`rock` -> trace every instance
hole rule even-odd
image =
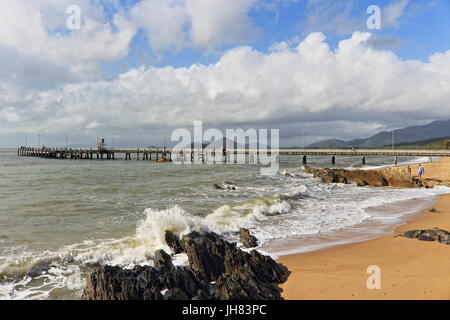
[[[428,210],[428,212],[433,213],[440,213],[440,211],[435,208],[432,208]]]
[[[412,230],[408,231],[401,235],[401,236],[409,238],[415,238],[424,241],[436,241],[445,244],[449,245],[450,243],[450,232],[447,231],[442,229],[436,228],[432,228],[434,229],[420,230]]]
[[[216,293],[215,298],[221,300],[281,300],[280,289],[272,283],[282,283],[287,280],[289,273],[286,268],[278,264],[268,256],[263,256],[253,249],[250,254],[246,253],[242,255],[235,255],[228,257],[225,261],[225,273],[220,276],[216,283]]]
[[[168,268],[170,269],[174,267],[172,261],[171,257],[163,250],[158,250],[155,252],[154,259],[154,266],[158,268]]]
[[[235,245],[220,238],[217,234],[211,233],[202,234],[193,232],[182,237],[182,245],[189,258],[190,267],[174,267],[169,255],[160,249],[155,254],[155,267],[147,266],[137,266],[131,270],[110,266],[99,267],[88,276],[87,283],[81,299],[90,300],[187,300],[234,299],[238,300],[247,299],[253,300],[282,299],[277,285],[286,281],[289,275],[287,268],[278,263],[268,256],[264,256],[253,250],[249,253],[240,250]]]
[[[209,292],[209,284],[204,276],[196,273],[190,269],[181,267],[174,268],[143,266],[137,266],[131,270],[126,269],[116,266],[103,266],[91,273],[88,277],[86,285],[82,297],[83,300],[162,300],[167,294],[163,296],[160,292],[166,289],[178,289],[171,292],[169,297],[174,296],[181,297],[181,290],[188,299],[193,298],[197,293],[199,289]]]
[[[213,184],[213,186],[214,188],[220,190],[236,190],[236,186],[230,182],[226,182],[226,181],[222,184],[224,185],[220,185],[216,183]]]
[[[184,251],[183,247],[179,238],[176,234],[170,231],[166,231],[165,234],[165,240],[168,246],[172,249],[174,254],[178,254]]]
[[[231,182],[225,181],[224,182],[224,187],[229,190],[235,190],[237,189],[236,185]]]
[[[196,271],[205,275],[209,281],[217,281],[215,285],[216,294],[214,299],[249,299],[253,300],[266,299],[281,299],[280,289],[272,283],[282,283],[288,279],[289,271],[285,267],[277,263],[271,258],[267,256],[263,256],[253,249],[249,254],[235,247],[236,246],[221,239],[214,233],[209,233],[204,235],[200,235],[193,231],[192,233],[182,238],[182,240],[188,256],[191,268]]]
[[[174,289],[168,289],[164,295],[163,300],[189,300],[189,298],[186,294],[185,292],[178,288],[174,288]]]
[[[214,183],[213,186],[214,188],[220,190],[224,190],[224,188],[216,183]]]
[[[295,178],[302,177],[298,174],[286,172],[280,172],[280,174],[286,177],[291,177]]]
[[[137,299],[142,298],[142,293],[139,293],[135,286],[136,279],[124,281],[131,274],[119,267],[104,266],[90,275],[87,279],[87,283],[83,293],[82,299],[89,300],[120,300]]]
[[[224,257],[226,252],[236,249],[234,244],[222,240],[212,233],[207,233],[202,235],[197,232],[191,232],[191,233],[182,237],[183,246],[188,256],[190,267],[194,270],[205,275],[209,281],[217,280],[219,276],[224,270]]]
[[[199,289],[197,292],[197,295],[192,298],[192,300],[210,300],[213,298],[207,294],[204,290]]]
[[[326,183],[342,183],[346,184],[348,183],[347,178],[334,172],[327,172],[322,176],[321,177],[323,182]]]
[[[239,231],[240,237],[240,241],[242,244],[244,248],[250,248],[257,247],[258,245],[258,243],[257,238],[250,234],[249,230],[247,229],[241,228]]]
[[[334,169],[325,168],[325,169],[312,168],[308,166],[304,166],[305,173],[313,174],[313,176],[321,179],[325,183],[355,183],[359,186],[364,186],[383,187],[387,186],[403,188],[431,188],[438,185],[450,186],[450,182],[446,182],[436,179],[418,179],[410,175],[404,170],[400,170],[397,168],[385,168],[369,170],[356,170]]]

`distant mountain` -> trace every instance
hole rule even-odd
[[[413,126],[395,130],[394,134],[395,140],[395,144],[398,145],[403,143],[414,142],[430,139],[439,138],[444,138],[450,135],[450,120],[446,120],[444,121],[434,121],[426,125],[418,126]],[[345,141],[337,139],[332,139],[314,143],[308,146],[308,148],[348,148],[352,146],[362,148],[370,148],[391,145],[392,143],[392,131],[384,131],[364,139],[354,139],[349,141]]]
[[[323,149],[344,148],[348,148],[352,145],[349,142],[337,139],[328,139],[330,140],[326,140],[309,145],[307,148],[318,148]]]
[[[223,147],[230,149],[234,149],[235,145],[237,149],[246,149],[254,146],[249,146],[249,143],[242,144],[237,142],[237,140],[235,137],[235,141],[228,139],[225,137],[221,138],[223,139],[218,139],[208,143],[204,142],[201,144],[201,148],[206,149],[204,148],[215,149],[220,149]],[[193,149],[200,148],[200,144],[198,143],[196,144],[195,145],[193,141],[191,144],[187,144],[184,146],[179,146],[176,148],[181,149],[189,149],[192,147]],[[261,149],[266,148],[270,148],[270,145],[266,145],[260,144],[259,147]],[[236,141],[236,146],[235,144]]]
[[[227,146],[233,148],[234,148],[234,142],[224,137],[223,136],[222,140],[219,139],[207,144],[208,148],[220,148],[224,147],[226,148]],[[239,144],[237,144],[237,149],[245,149],[245,145]]]

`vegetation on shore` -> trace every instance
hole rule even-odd
[[[410,143],[405,143],[397,145],[395,145],[396,150],[397,149],[413,149],[434,150],[449,150],[450,148],[450,137],[448,137],[444,139],[429,139],[421,141],[418,141]],[[393,147],[387,145],[382,147],[384,149],[392,148]]]

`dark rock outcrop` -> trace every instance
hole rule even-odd
[[[214,188],[220,190],[224,190],[224,188],[218,184],[216,183],[214,183],[213,186]]]
[[[299,177],[299,175],[297,174],[295,174],[287,172],[280,172],[280,174],[286,177]]]
[[[237,248],[235,244],[229,243],[213,233],[200,234],[195,231],[182,237],[181,244],[189,259],[189,267],[174,267],[168,254],[161,250],[155,252],[155,266],[137,266],[131,270],[110,266],[100,267],[89,275],[82,298],[86,300],[128,300],[132,299],[143,300],[174,300],[245,299],[253,300],[270,299],[281,299],[280,290],[277,285],[286,281],[289,274],[289,270],[268,256],[263,256],[254,250],[248,253]]]
[[[160,267],[142,266],[137,266],[130,270],[115,266],[104,266],[100,267],[89,275],[82,297],[85,300],[151,300],[174,299],[174,297],[185,299],[190,299],[196,296],[199,289],[208,291],[210,286],[205,277],[201,274],[195,272],[189,268],[185,267],[179,267],[175,268],[171,263],[167,265],[160,265]]]
[[[259,254],[256,250],[252,250],[249,254],[227,256],[224,263],[225,272],[219,276],[216,285],[216,298],[223,300],[277,300],[281,299],[279,288],[273,285],[273,283],[282,283],[286,281],[289,274],[286,268],[277,263],[269,257]]]
[[[325,183],[342,183],[347,184],[348,182],[347,178],[346,177],[331,171],[329,172],[327,172],[322,175],[321,176],[322,181]]]
[[[184,250],[182,246],[181,242],[178,236],[172,232],[170,231],[166,231],[165,234],[165,240],[168,246],[172,249],[174,254],[178,254],[183,252]]]
[[[415,238],[419,240],[426,241],[436,241],[445,244],[449,245],[450,243],[450,232],[447,231],[442,229],[436,228],[432,228],[434,229],[420,230],[412,230],[408,231],[401,235],[401,236],[409,238]]]
[[[325,169],[312,168],[306,165],[304,168],[305,173],[311,174],[315,177],[320,178],[325,183],[355,183],[359,186],[365,186],[382,187],[387,186],[403,188],[431,188],[439,185],[450,186],[450,182],[443,181],[436,179],[419,179],[411,175],[404,170],[396,168],[387,168],[368,170],[356,170],[334,169],[325,168]]]
[[[190,300],[190,299],[183,290],[182,290],[178,288],[168,289],[167,291],[164,295],[163,300]]]
[[[173,268],[173,264],[172,261],[171,256],[167,254],[164,250],[158,250],[155,252],[154,259],[154,266],[158,268],[169,268],[169,269]]]
[[[242,244],[244,248],[253,248],[258,246],[258,242],[256,237],[251,234],[248,229],[242,228],[239,231],[240,237],[240,241]]]
[[[218,190],[236,190],[236,186],[233,183],[225,181],[222,185],[220,185],[216,183],[213,184],[213,187]]]
[[[440,211],[435,208],[432,208],[428,210],[428,212],[433,213],[440,213]]]

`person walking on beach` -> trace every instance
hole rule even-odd
[[[420,180],[421,178],[424,174],[425,173],[424,168],[422,165],[419,165],[418,170],[418,176]]]
[[[409,175],[411,175],[411,168],[408,164],[407,170]]]

